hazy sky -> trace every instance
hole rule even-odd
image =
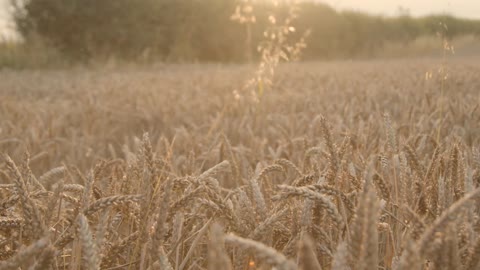
[[[6,29],[8,25],[8,16],[7,3],[10,1],[8,0],[0,0],[0,39],[1,37],[1,36],[5,35]]]
[[[410,10],[410,14],[414,16],[420,16],[435,13],[448,13],[460,17],[480,19],[480,0],[317,0],[317,1],[326,3],[337,9],[352,9],[369,12],[370,13],[388,15],[397,15],[399,6]]]
[[[459,17],[480,19],[480,0],[315,0],[317,1],[326,3],[337,9],[351,9],[368,12],[373,14],[392,15],[398,14],[399,7],[405,8],[409,10],[411,15],[418,16],[434,13],[448,13]],[[10,0],[0,0],[0,34],[4,35],[8,24],[8,15],[7,4]]]

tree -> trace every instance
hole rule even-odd
[[[112,55],[129,58],[136,57],[160,41],[162,27],[158,27],[160,6],[156,0],[118,0],[112,1],[100,0],[30,0],[22,4],[17,0],[12,0],[16,8],[14,19],[21,34],[27,38],[33,33],[37,33],[66,55],[75,59],[88,59],[94,56],[107,57]]]
[[[27,38],[33,33],[41,36],[65,55],[75,60],[83,59],[87,60],[93,57],[107,58],[111,56],[130,59],[134,59],[146,53],[152,57],[163,59],[186,60],[222,61],[237,60],[236,56],[242,48],[235,44],[241,44],[242,36],[238,35],[239,27],[229,19],[235,8],[235,0],[50,0],[11,0],[16,8],[14,17],[20,33]]]

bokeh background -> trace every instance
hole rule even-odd
[[[48,66],[63,64],[122,61],[139,63],[164,62],[205,62],[242,63],[258,60],[257,46],[265,40],[265,32],[280,25],[295,5],[296,18],[288,23],[294,33],[288,39],[297,40],[308,31],[310,34],[306,40],[307,48],[303,51],[302,60],[358,59],[400,57],[429,57],[442,56],[446,42],[454,46],[456,55],[469,57],[480,54],[480,16],[480,2],[471,0],[451,1],[383,1],[377,0],[355,1],[351,0],[299,1],[235,0],[187,0],[183,1],[165,0],[125,0],[107,1],[85,0],[1,0],[0,25],[3,43],[0,47],[0,65],[7,67]]]

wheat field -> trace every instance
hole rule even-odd
[[[257,102],[252,102],[248,93],[239,90],[250,75],[250,67],[231,65],[164,65],[141,67],[30,71],[1,71],[0,76],[0,224],[0,269],[276,269],[280,270],[307,269],[363,270],[378,269],[480,269],[480,61],[456,59],[445,63],[437,60],[371,61],[284,64],[276,72],[272,87],[263,91]]]

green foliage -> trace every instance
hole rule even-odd
[[[19,31],[25,36],[29,36],[30,33],[35,32],[45,38],[64,54],[76,59],[87,59],[94,56],[105,56],[111,54],[130,56],[141,52],[159,36],[159,29],[155,13],[157,8],[153,1],[147,0],[140,1],[132,0],[98,1],[94,0],[34,0],[26,2],[22,10],[14,14]]]
[[[255,54],[257,45],[264,39],[264,31],[269,27],[268,16],[273,13],[279,20],[288,13],[288,1],[282,1],[277,7],[268,1],[257,1],[252,11],[257,21],[247,27],[230,19],[238,3],[236,0],[117,0],[113,1],[101,0],[30,0],[19,6],[20,0],[10,0],[18,5],[14,17],[20,32],[26,39],[27,44],[32,41],[28,37],[39,36],[50,44],[62,54],[72,60],[117,59],[151,61],[163,60],[170,61],[234,62],[245,61],[253,54],[258,59],[261,55]],[[414,18],[406,14],[391,18],[349,11],[339,12],[324,4],[313,2],[300,2],[299,16],[292,24],[298,30],[288,38],[297,41],[305,30],[310,29],[312,33],[307,42],[308,46],[304,52],[304,59],[327,59],[377,56],[384,48],[395,42],[407,46],[422,37],[439,35],[443,38],[451,39],[464,35],[480,35],[480,21],[460,19],[445,15]]]
[[[229,60],[244,48],[233,47],[241,37],[237,36],[239,26],[229,20],[230,14],[235,4],[233,0],[184,0],[180,1],[172,0],[121,0],[109,1],[87,0],[31,0],[22,5],[17,5],[15,19],[19,30],[25,37],[34,32],[46,39],[65,55],[76,60],[87,60],[93,58],[106,58],[115,57],[138,60],[140,56],[145,58],[156,56],[160,58],[176,60],[189,60],[196,59],[204,61],[212,61]]]
[[[12,69],[35,68],[59,68],[67,66],[71,66],[71,64],[62,57],[57,51],[47,44],[39,36],[35,37],[29,38],[30,42],[28,44],[13,42],[6,42],[0,43],[0,67],[6,67]]]
[[[312,34],[305,52],[306,58],[313,59],[347,58],[367,56],[375,56],[382,52],[386,44],[397,43],[402,44],[406,47],[422,37],[439,36],[439,45],[442,38],[451,39],[466,35],[473,35],[480,36],[480,21],[476,20],[459,19],[448,15],[434,15],[421,18],[415,18],[406,14],[396,17],[387,17],[368,15],[364,13],[348,11],[338,12],[321,4],[311,3],[301,3],[302,12],[297,22],[299,29],[311,28]]]

